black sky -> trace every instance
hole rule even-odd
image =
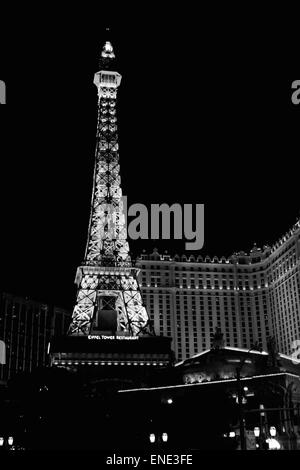
[[[250,251],[254,241],[259,245],[273,243],[292,226],[300,211],[299,190],[299,108],[291,104],[291,83],[298,78],[293,43],[276,31],[263,34],[243,23],[236,28],[205,28],[205,20],[180,28],[178,22],[150,21],[145,17],[131,28],[127,22],[112,25],[111,37],[118,60],[118,70],[123,76],[119,94],[118,116],[123,194],[127,195],[130,203],[205,203],[205,244],[200,254],[227,256],[238,250]],[[105,35],[105,22],[91,16],[75,21],[38,22],[2,32],[1,43],[7,46],[1,50],[1,78],[7,82],[7,106],[1,109],[1,290],[71,307],[75,297],[74,279],[76,268],[84,254],[89,214],[95,143],[97,100],[93,79]],[[184,243],[131,242],[131,249],[135,253],[158,246],[160,250],[184,253]]]

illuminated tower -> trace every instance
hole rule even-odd
[[[121,81],[121,75],[115,71],[113,66],[115,58],[114,51],[111,43],[107,41],[102,50],[100,62],[100,71],[95,74],[94,82],[98,90],[98,113],[95,162],[90,217],[85,257],[83,263],[78,267],[75,281],[78,287],[77,298],[68,335],[82,336],[100,334],[108,334],[120,336],[139,336],[151,333],[149,317],[143,304],[137,278],[137,270],[133,265],[129,255],[129,248],[127,240],[127,233],[121,186],[118,146],[117,117],[116,103],[117,99],[117,90]]]
[[[125,203],[121,192],[116,109],[117,91],[121,81],[121,75],[115,71],[113,66],[115,57],[111,43],[107,41],[102,50],[100,62],[100,71],[95,74],[94,81],[98,91],[98,112],[95,160],[91,206],[87,242],[84,260],[77,270],[75,281],[78,287],[76,303],[67,336],[53,337],[49,345],[50,365],[75,370],[86,381],[99,379],[101,383],[112,378],[115,384],[119,381],[125,386],[137,386],[157,380],[155,371],[170,366],[174,358],[171,348],[171,338],[154,334],[146,309],[143,304],[137,277],[138,271],[130,257],[127,236]]]

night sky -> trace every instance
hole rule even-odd
[[[117,70],[123,75],[119,90],[118,115],[122,188],[130,203],[205,203],[205,242],[201,255],[228,256],[238,250],[250,251],[255,241],[259,246],[273,243],[293,225],[300,213],[299,188],[299,126],[300,108],[291,103],[291,83],[299,77],[296,70],[296,45],[293,40],[271,31],[242,23],[233,28],[203,19],[182,26],[179,21],[167,21],[161,17],[147,21],[146,12],[142,20],[131,26],[126,22],[101,21],[94,15],[67,21],[60,16],[56,21],[25,23],[18,30],[11,28],[1,32],[1,61],[0,78],[7,82],[7,106],[1,108],[1,279],[0,290],[71,308],[75,299],[74,279],[77,265],[83,260],[88,225],[95,146],[97,94],[93,81],[103,43],[106,39],[105,24],[111,24],[110,36],[118,61]],[[150,252],[156,246],[162,251],[184,253],[184,242],[150,241],[131,242],[130,248],[135,255],[145,249]]]

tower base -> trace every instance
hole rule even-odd
[[[50,367],[59,367],[78,374],[87,382],[98,380],[114,383],[116,389],[159,384],[163,376],[163,372],[173,364],[174,356],[171,347],[172,338],[159,336],[143,336],[139,337],[125,336],[95,335],[87,336],[66,336],[53,338],[50,343]]]

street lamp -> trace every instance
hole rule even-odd
[[[243,405],[247,403],[247,399],[243,395],[241,383],[241,372],[248,358],[244,357],[241,361],[239,366],[236,368],[237,390],[237,399],[239,412],[240,434],[240,444],[241,450],[247,450],[246,440],[245,435],[245,422]],[[247,353],[248,354],[253,350],[257,348],[257,344],[251,346]],[[243,389],[244,393],[248,391],[248,388],[246,385]]]
[[[165,432],[161,434],[161,437],[158,433],[158,435],[156,435],[153,433],[150,434],[149,437],[150,442],[153,444],[157,441],[157,445],[160,445],[162,442],[165,443],[168,441],[168,433]]]

